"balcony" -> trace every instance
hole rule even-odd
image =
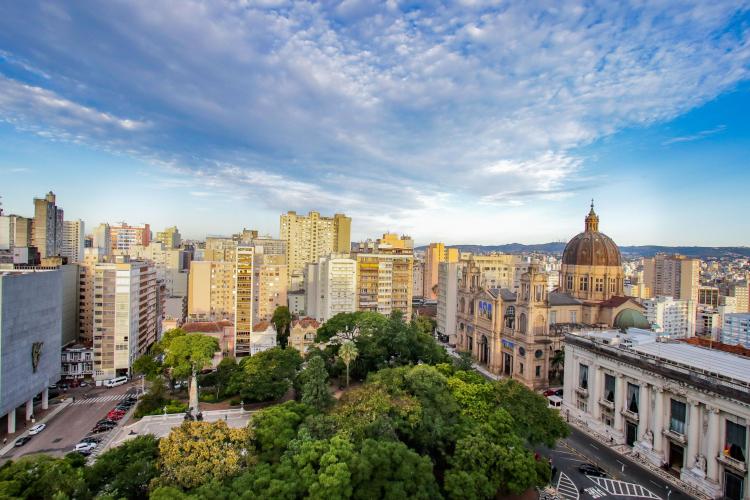
[[[729,455],[724,453],[720,453],[717,458],[720,462],[726,466],[731,468],[736,471],[740,471],[743,476],[747,473],[747,466],[746,462],[733,458]]]
[[[614,410],[615,404],[614,402],[603,398],[599,400],[599,404],[603,406],[612,410]]]
[[[622,415],[628,419],[632,421],[637,422],[639,421],[639,414],[631,411],[627,409],[623,409],[621,412]]]
[[[685,435],[675,430],[671,429],[663,429],[663,435],[670,439],[683,445],[687,443],[687,440]]]
[[[576,387],[575,392],[582,397],[588,397],[589,393],[587,388],[580,387]]]

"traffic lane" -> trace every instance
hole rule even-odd
[[[85,402],[85,399],[91,399],[104,396],[124,396],[133,386],[128,384],[110,389],[97,389],[89,391],[83,399],[82,394],[76,395],[76,404],[71,404],[46,423],[47,427],[39,434],[33,437],[28,443],[21,447],[15,448],[2,458],[7,459],[16,459],[26,455],[42,453],[54,456],[62,456],[72,451],[77,443],[88,434],[97,422],[105,417],[110,410],[116,406],[117,401]],[[104,437],[107,433],[103,433],[98,436]]]
[[[693,497],[674,487],[638,464],[629,460],[575,428],[571,427],[571,435],[560,442],[563,446],[567,445],[571,450],[581,453],[588,461],[601,467],[609,473],[611,478],[638,484],[650,490],[657,495],[663,498],[667,497],[669,491],[673,492],[669,495],[669,499],[689,500]],[[594,484],[586,478],[590,484]]]
[[[574,484],[579,491],[581,498],[593,498],[583,490],[590,487],[596,486],[589,478],[578,470],[579,466],[584,463],[591,463],[588,459],[563,447],[559,447],[551,450],[545,450],[544,453],[552,459],[552,466],[554,467],[555,475],[552,479],[553,485],[557,485],[558,479],[561,473],[565,473]]]

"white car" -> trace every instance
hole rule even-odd
[[[97,443],[91,442],[82,442],[77,444],[76,443],[75,450],[77,452],[87,452],[91,451],[97,447]]]
[[[31,427],[29,431],[29,435],[34,435],[38,434],[43,431],[46,427],[46,424],[38,424],[32,427]]]

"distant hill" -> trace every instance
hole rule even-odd
[[[750,247],[710,247],[688,246],[665,246],[648,245],[644,246],[620,246],[620,251],[625,255],[633,256],[650,257],[658,253],[681,254],[686,256],[702,258],[711,257],[750,257]],[[450,245],[451,248],[459,248],[462,252],[483,253],[497,252],[508,253],[518,253],[539,252],[555,254],[562,254],[566,243],[562,242],[552,242],[548,243],[525,245],[527,244],[514,243],[499,245],[474,245],[470,244]],[[424,250],[427,246],[419,246],[416,250]]]

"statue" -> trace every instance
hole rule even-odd
[[[644,441],[648,443],[653,446],[653,433],[650,429],[646,431],[644,435]]]
[[[699,454],[696,460],[699,471],[700,470],[704,473],[706,473],[707,464],[707,460],[705,456],[703,454]]]

